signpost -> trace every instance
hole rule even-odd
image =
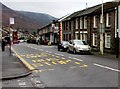
[[[9,31],[10,43],[9,42],[10,46],[10,49],[9,47],[10,53],[10,57],[11,55],[11,37],[10,32],[11,34],[10,27],[13,23],[14,25],[14,18],[9,18]]]

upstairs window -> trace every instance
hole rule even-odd
[[[78,29],[78,17],[76,20],[76,29]]]
[[[83,29],[83,27],[82,16],[80,19],[80,29]]]
[[[87,29],[87,16],[85,16],[84,19],[84,29]]]
[[[110,17],[110,13],[107,13],[106,16],[106,27],[110,27],[110,22],[111,18]]]
[[[96,17],[98,16],[94,16],[93,19],[93,28],[97,28],[97,18]]]
[[[69,22],[67,22],[67,30],[69,30]]]

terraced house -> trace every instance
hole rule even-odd
[[[98,5],[75,12],[74,13],[70,15],[62,21],[62,35],[63,40],[67,40],[68,41],[72,39],[77,39],[86,40],[90,46],[91,46],[93,50],[98,51],[100,50],[100,41],[101,25],[102,17],[102,13],[101,8],[102,10],[102,5],[100,4]],[[103,10],[103,21],[104,25],[103,36],[104,41],[103,44],[104,48],[104,52],[115,53],[116,44],[116,36],[117,22],[117,6],[120,4],[117,2],[108,2],[103,4],[104,9]]]

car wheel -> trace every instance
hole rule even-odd
[[[69,54],[70,51],[68,47],[67,51]]]
[[[74,55],[76,52],[75,48],[73,51]]]
[[[63,47],[62,51],[64,52],[65,50]]]
[[[60,48],[58,46],[58,51],[60,51]]]

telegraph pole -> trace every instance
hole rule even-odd
[[[116,58],[119,58],[119,44],[120,32],[120,16],[119,18],[120,14],[120,5],[118,3],[117,10],[117,25],[116,38]]]
[[[101,21],[102,19],[101,23],[100,36],[100,52],[103,56],[104,52],[104,50],[103,43],[104,43],[103,36],[104,31],[103,27],[104,29],[103,24],[103,0],[102,1],[102,12]]]

